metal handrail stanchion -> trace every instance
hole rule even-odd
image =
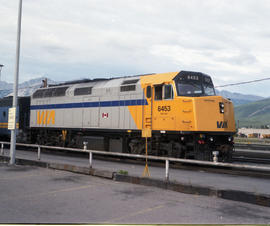
[[[41,149],[39,145],[38,146],[38,160],[42,159],[41,158]]]
[[[4,155],[4,143],[1,143],[1,155]]]
[[[165,178],[167,182],[168,180],[169,182],[169,160],[167,160],[169,159],[165,160],[166,165],[165,169],[166,168]]]
[[[91,169],[92,167],[93,155],[91,150],[90,152],[89,150],[89,163]]]

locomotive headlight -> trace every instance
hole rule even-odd
[[[213,137],[210,137],[209,139],[212,143],[214,139],[213,138]]]
[[[222,113],[224,113],[224,108],[225,106],[223,102],[221,102],[219,103],[220,113],[224,114]]]

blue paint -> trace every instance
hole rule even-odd
[[[38,110],[59,109],[78,108],[83,108],[102,107],[111,107],[130,106],[137,106],[148,105],[147,100],[145,99],[137,99],[133,100],[124,100],[108,101],[88,102],[70,103],[62,104],[58,104],[38,105],[33,105],[29,108],[32,110]]]

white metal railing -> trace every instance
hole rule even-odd
[[[84,149],[72,148],[67,148],[52,146],[48,146],[33,144],[16,143],[16,146],[21,146],[37,148],[37,155],[38,153],[37,159],[41,161],[41,148],[45,149],[60,150],[71,151],[76,152],[89,153],[89,165],[91,169],[93,165],[93,154],[99,155],[114,156],[134,158],[140,159],[159,160],[165,162],[165,178],[168,182],[169,178],[169,162],[176,162],[183,163],[200,165],[207,166],[229,168],[243,170],[250,170],[255,171],[270,172],[270,166],[245,165],[241,164],[223,163],[219,162],[215,162],[196,160],[176,158],[164,157],[153,156],[149,156],[134,154],[111,152],[92,150],[87,150],[87,142],[84,142]],[[4,153],[4,145],[10,145],[10,142],[1,142],[0,140],[1,145],[1,149],[0,154],[3,155]]]

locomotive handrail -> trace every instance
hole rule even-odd
[[[85,144],[84,149],[74,148],[68,148],[53,146],[46,146],[44,145],[32,144],[16,143],[16,146],[21,146],[37,148],[38,150],[38,160],[42,159],[41,158],[41,148],[46,149],[61,150],[77,152],[85,153],[89,153],[89,162],[90,168],[92,168],[93,154],[101,155],[114,156],[145,159],[152,160],[166,161],[165,162],[165,168],[166,170],[165,175],[165,179],[169,181],[169,162],[175,162],[193,164],[207,166],[221,167],[226,168],[244,170],[248,170],[266,172],[270,172],[270,167],[266,166],[249,165],[239,164],[225,163],[217,162],[213,162],[197,160],[185,159],[166,157],[161,157],[148,155],[148,156],[136,154],[120,153],[114,152],[110,152],[94,150],[90,150],[86,149],[86,145]],[[1,145],[1,155],[3,155],[4,144],[10,145],[10,142],[6,142],[0,141]]]

